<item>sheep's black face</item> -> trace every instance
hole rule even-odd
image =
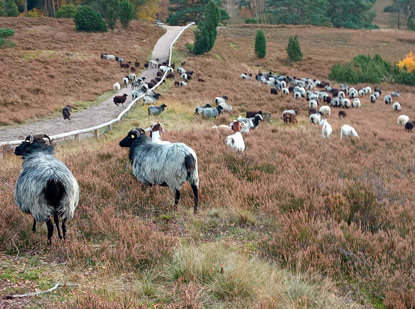
[[[132,130],[128,133],[128,134],[124,139],[120,141],[119,145],[122,147],[131,147],[132,143],[137,140],[138,136],[145,134],[145,132],[143,129],[139,128],[136,129]]]
[[[31,136],[27,136],[23,142],[17,147],[16,148],[14,153],[18,156],[23,156],[23,157],[32,153],[39,150],[43,151],[47,151],[53,153],[54,149],[53,145],[47,145],[43,139],[39,138],[31,139]]]
[[[28,152],[28,150],[32,145],[30,141],[30,137],[28,136],[17,148],[16,146],[15,152],[14,150],[15,155],[19,156],[23,156],[24,154]]]

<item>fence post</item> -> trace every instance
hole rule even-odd
[[[99,139],[99,129],[96,129],[94,132],[94,137],[97,139]]]
[[[79,142],[80,139],[79,134],[75,134],[74,139],[75,141]]]

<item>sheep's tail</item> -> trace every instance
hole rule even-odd
[[[45,189],[44,187],[44,193],[45,199],[48,204],[56,209],[60,207],[61,203],[62,200],[66,192],[64,184],[61,181],[52,179],[47,182]]]
[[[191,153],[187,155],[186,156],[184,162],[186,170],[187,170],[187,180],[190,182],[194,196],[194,211],[195,215],[197,213],[198,203],[199,198],[198,195],[198,190],[199,182],[196,157]]]

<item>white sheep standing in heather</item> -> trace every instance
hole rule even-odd
[[[400,125],[404,126],[410,119],[409,116],[405,115],[400,115],[397,120],[397,124]]]
[[[319,111],[322,115],[329,116],[331,115],[331,110],[329,106],[325,105],[323,106],[321,106],[319,110]]]
[[[243,152],[245,149],[245,144],[242,135],[240,131],[241,122],[237,120],[231,124],[232,129],[235,133],[226,137],[226,144],[236,151]]]
[[[321,114],[319,113],[315,113],[317,114],[311,114],[309,118],[311,123],[316,124],[320,122],[321,120]]]
[[[113,90],[115,91],[119,91],[121,88],[120,84],[117,82],[113,84]]]
[[[392,106],[393,108],[393,110],[397,111],[401,111],[401,106],[399,102],[394,102]]]
[[[309,101],[309,108],[312,109],[317,109],[318,105],[317,101],[313,99]]]
[[[128,85],[129,81],[130,80],[126,77],[124,77],[122,81],[122,84],[126,86]]]
[[[323,138],[328,138],[332,133],[332,128],[331,126],[326,119],[322,119],[324,120],[321,120],[320,125],[322,125],[322,134]]]
[[[359,98],[355,98],[353,101],[352,106],[354,108],[360,108],[361,106],[361,102]]]
[[[342,139],[344,135],[345,136],[350,136],[359,138],[359,137],[355,129],[352,127],[348,125],[343,125],[341,128],[340,139]]]

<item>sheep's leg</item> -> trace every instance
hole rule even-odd
[[[51,239],[53,235],[53,224],[49,217],[48,220],[46,222],[48,233],[48,237],[47,244],[50,245],[51,245]]]
[[[175,203],[174,205],[177,210],[177,206],[179,202],[180,198],[180,191],[176,189],[175,194]]]
[[[195,185],[191,185],[193,191],[194,197],[194,214],[198,213],[197,212],[198,204],[198,187]]]
[[[54,217],[54,222],[56,226],[59,238],[62,239],[62,238],[59,225],[59,218],[57,214],[55,212]]]
[[[62,221],[62,225],[63,239],[66,239],[66,220],[68,219],[64,218]]]
[[[36,231],[36,221],[34,218],[32,228],[32,232],[35,233]]]

